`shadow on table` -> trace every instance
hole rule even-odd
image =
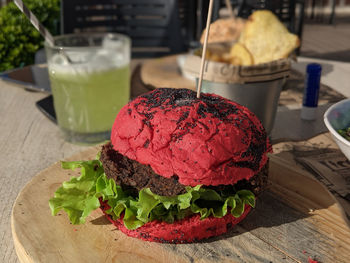
[[[320,251],[321,241],[315,241],[329,238],[321,236],[317,231],[311,220],[304,220],[310,216],[300,212],[283,202],[280,197],[266,190],[258,199],[256,208],[240,223],[225,234],[220,236],[211,238],[195,243],[187,245],[168,245],[171,249],[175,250],[179,253],[184,253],[190,256],[198,254],[207,259],[214,262],[235,262],[240,262],[240,255],[250,258],[252,262],[270,262],[266,260],[273,254],[275,258],[279,253],[279,260],[284,261],[286,255],[293,255],[299,262],[307,262],[308,256],[312,255],[313,258],[316,254],[318,258],[325,258]],[[309,254],[302,253],[303,248],[307,248]],[[269,252],[265,255],[264,251]]]
[[[350,62],[350,49],[346,50],[338,51],[335,52],[321,53],[309,51],[308,52],[304,52],[303,51],[302,56],[313,58],[339,61],[344,62]]]
[[[334,68],[335,67],[331,64],[328,64],[324,62],[322,62],[322,76],[325,76],[330,73],[333,72]],[[305,72],[306,74],[306,68],[308,64],[312,63],[312,61],[305,62],[303,61],[298,61],[297,66],[297,67],[300,71],[301,72]],[[315,63],[318,63],[316,60]],[[308,58],[310,57],[308,56],[307,56]]]
[[[286,260],[286,255],[292,255],[297,258],[300,262],[307,262],[308,257],[317,255],[317,258],[324,258],[320,248],[324,242],[329,242],[328,238],[318,232],[312,220],[305,220],[310,215],[298,211],[286,204],[278,195],[266,190],[258,199],[256,207],[248,215],[243,221],[229,230],[226,234],[189,244],[153,244],[164,248],[182,256],[190,262],[195,262],[197,258],[210,262],[231,262],[240,261],[241,257],[254,259],[254,262],[268,262],[266,260],[276,256]],[[108,220],[101,217],[92,221],[93,224],[111,224]],[[303,248],[307,248],[308,252],[307,254],[303,252]],[[263,251],[269,251],[266,255]],[[333,205],[329,202],[329,206]]]
[[[256,208],[252,209],[252,210],[244,220],[240,223],[238,227],[234,226],[225,234],[217,237],[210,238],[199,243],[209,243],[224,239],[230,238],[242,234],[247,231],[251,231],[255,229],[264,228],[276,227],[291,223],[292,222],[296,222],[303,218],[307,217],[308,215],[302,213],[292,208],[281,200],[277,195],[267,190],[258,197]],[[89,222],[95,225],[106,225],[111,224],[104,215]]]
[[[270,137],[273,144],[274,144],[286,141],[304,141],[323,133],[328,131],[324,123],[323,118],[325,111],[329,108],[331,104],[319,105],[316,112],[315,120],[305,120],[301,119],[301,109],[289,109],[286,107],[279,107],[276,116],[274,127],[271,132]]]
[[[93,225],[105,225],[112,224],[107,218],[105,215],[101,215],[101,216],[97,218],[90,221]]]
[[[253,209],[244,221],[248,221],[255,222],[254,224],[250,224],[250,228],[265,227],[270,227],[279,225],[293,221],[295,221],[301,218],[305,217],[305,215],[288,206],[284,203],[279,200],[278,196],[274,195],[267,190],[258,198],[257,204],[257,208]],[[106,217],[103,215],[90,221],[93,225],[104,225],[111,224]],[[237,231],[230,231],[229,236],[235,235]],[[211,241],[215,241],[214,237]],[[243,226],[247,226],[244,223]]]
[[[256,208],[252,210],[244,220],[236,227],[235,227],[227,233],[221,236],[208,239],[209,240],[202,241],[202,243],[214,242],[218,240],[223,239],[234,237],[247,231],[251,232],[252,231],[260,232],[260,229],[265,228],[283,228],[291,223],[302,222],[301,219],[308,217],[308,215],[298,211],[291,207],[281,200],[281,198],[267,189],[257,200]]]

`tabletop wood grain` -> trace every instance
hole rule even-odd
[[[104,216],[100,210],[95,210],[87,219],[85,225],[70,225],[66,214],[62,211],[56,217],[52,217],[47,203],[59,185],[71,176],[79,176],[79,171],[68,171],[61,168],[60,163],[56,163],[36,175],[21,191],[15,202],[12,215],[11,224],[16,251],[22,263],[71,262],[77,263],[114,262],[145,262],[149,263],[158,262],[223,262],[306,262],[310,257],[324,263],[331,262],[346,262],[346,258],[350,258],[350,232],[339,205],[324,186],[294,166],[286,165],[273,155],[270,157],[269,188],[258,198],[256,208],[238,225],[224,235],[209,239],[198,243],[177,245],[146,242],[126,236],[115,228]],[[101,147],[97,146],[88,149],[69,158],[69,160],[89,160],[94,158]]]
[[[57,126],[46,118],[35,106],[35,102],[48,95],[40,92],[27,91],[20,86],[0,80],[0,171],[0,262],[9,263],[18,262],[17,256],[14,248],[11,235],[10,218],[12,207],[16,197],[25,184],[39,172],[50,165],[56,162],[81,151],[87,148],[87,146],[81,146],[68,143],[64,141]],[[145,60],[132,60],[130,67],[132,72],[138,64]]]
[[[46,96],[45,94],[26,91],[22,88],[4,82],[0,80],[0,147],[1,151],[0,166],[1,167],[0,176],[0,262],[9,263],[18,262],[14,248],[11,235],[10,220],[11,211],[15,198],[27,182],[40,171],[56,161],[64,158],[85,149],[87,147],[66,143],[62,138],[57,126],[49,121],[35,106],[36,101]]]
[[[0,157],[0,251],[0,262],[9,263],[18,262],[11,235],[10,220],[11,210],[16,197],[25,184],[39,172],[50,165],[71,155],[79,152],[87,148],[87,146],[81,146],[68,143],[64,141],[57,126],[46,118],[35,106],[35,102],[48,95],[40,92],[28,91],[21,87],[12,83],[6,82],[0,79]],[[134,59],[130,65],[131,73],[136,66],[146,60]]]
[[[47,119],[35,106],[35,102],[46,96],[46,94],[26,91],[22,88],[15,85],[4,82],[0,80],[0,148],[1,152],[0,167],[0,262],[10,263],[15,262],[19,262],[14,247],[12,240],[10,222],[11,211],[16,197],[22,188],[38,173],[52,164],[67,157],[85,150],[88,147],[70,144],[65,142],[61,136],[58,127]],[[247,240],[240,245],[245,249],[249,246],[249,242],[255,243],[257,247],[261,246],[261,253],[268,251],[272,248],[265,247],[261,239],[266,238],[262,231],[259,238],[254,237],[244,238],[249,234],[242,228],[237,227],[237,232],[241,231],[241,238]],[[276,238],[287,231],[298,231],[295,227],[286,229],[282,228],[276,229]],[[197,253],[198,246],[193,245],[193,252]],[[208,246],[204,246],[201,251],[207,253]],[[289,240],[283,240],[283,245],[288,245]],[[285,262],[290,261],[290,258],[286,257]],[[239,247],[236,252],[241,254]],[[253,232],[258,230],[252,229]],[[244,226],[249,228],[249,225]]]

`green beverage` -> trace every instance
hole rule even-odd
[[[53,70],[49,72],[51,84],[58,124],[64,131],[80,134],[89,133],[102,133],[110,131],[116,116],[119,111],[129,100],[129,65],[125,66],[117,67],[111,69],[98,71],[92,73],[63,71]]]
[[[120,109],[129,101],[130,85],[129,81],[130,77],[129,67],[130,61],[130,39],[123,35],[117,34],[83,33],[81,34],[74,34],[55,37],[55,46],[45,45],[46,54],[48,61],[48,68],[57,120],[58,125],[62,131],[65,139],[70,142],[84,144],[93,144],[102,142],[110,138],[110,132],[116,116]]]

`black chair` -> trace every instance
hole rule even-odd
[[[330,24],[334,24],[335,14],[335,10],[337,2],[336,0],[330,0],[331,10],[330,16],[328,22]],[[312,0],[311,3],[311,12],[310,19],[312,19],[316,18],[315,10],[316,4],[316,2],[320,2],[322,3],[317,3],[322,5],[322,7],[324,7],[325,1],[320,1]],[[321,16],[321,20],[323,20],[323,13]],[[326,4],[330,3],[327,0]]]
[[[61,34],[84,32],[116,32],[128,35],[132,40],[132,57],[154,57],[182,52],[186,50],[185,36],[188,32],[181,31],[181,22],[177,0],[73,0],[61,0]]]
[[[182,28],[185,38],[185,44],[188,49],[198,48],[201,45],[199,41],[202,33],[206,25],[207,15],[209,4],[209,0],[178,0],[179,11],[180,15],[180,19],[182,24]],[[213,10],[212,21],[214,21],[219,18],[220,0],[214,0]]]
[[[197,23],[198,22],[197,17],[197,1],[195,0],[178,0],[179,18],[180,16],[182,34],[184,37],[185,45],[187,50],[188,49],[193,48],[198,46],[198,42]]]
[[[192,0],[196,3],[197,11],[197,15],[196,13],[197,19],[197,25],[196,23],[197,29],[196,27],[197,36],[196,34],[197,39],[200,39],[202,33],[206,26],[207,16],[209,5],[210,0]],[[218,0],[214,0],[212,13],[211,22],[213,22],[219,18],[219,12],[220,8],[224,6],[224,1]]]

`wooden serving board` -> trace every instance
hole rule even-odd
[[[21,262],[51,262],[72,262],[76,263],[99,262],[306,262],[310,259],[315,259],[322,263],[331,262],[350,262],[350,230],[341,208],[335,200],[323,186],[297,168],[286,165],[273,156],[270,157],[270,176],[271,186],[259,199],[256,207],[241,224],[237,225],[227,234],[198,243],[177,245],[163,244],[142,241],[138,239],[127,237],[119,231],[97,210],[90,215],[84,225],[71,225],[65,213],[61,213],[55,217],[51,216],[48,203],[54,192],[68,178],[79,173],[61,169],[59,163],[54,164],[34,177],[24,188],[18,196],[13,207],[11,224],[14,242],[18,256]],[[94,158],[99,148],[94,147],[74,156],[68,160],[83,160]]]
[[[154,59],[149,60],[144,62],[141,69],[141,78],[144,84],[159,88],[163,87],[172,88],[185,88],[190,89],[196,91],[196,82],[187,78],[182,75],[180,68],[177,61],[178,55],[172,55],[170,56],[165,56],[160,58]]]

